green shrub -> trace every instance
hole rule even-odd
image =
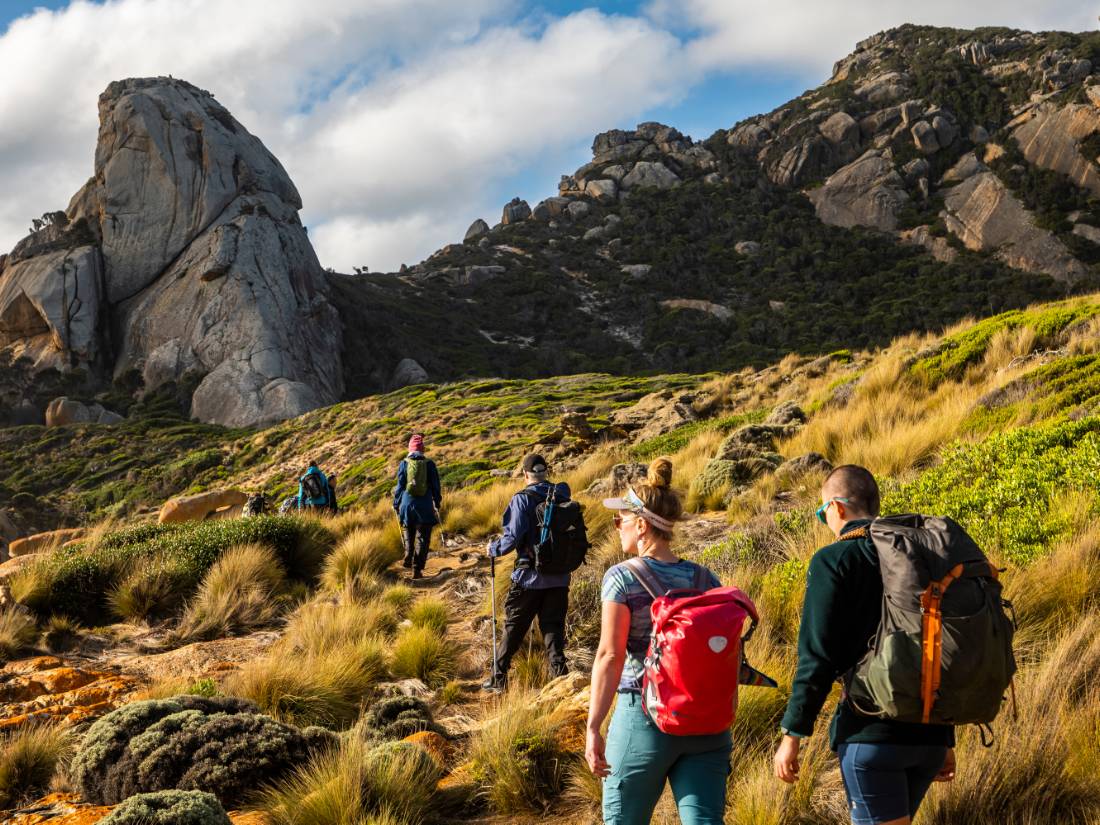
[[[66,760],[72,748],[72,739],[69,732],[57,726],[37,725],[26,725],[0,737],[0,811],[34,799],[46,790],[58,766]]]
[[[394,676],[419,679],[429,686],[434,687],[441,686],[454,676],[458,668],[458,651],[453,641],[440,637],[433,629],[417,627],[408,627],[399,634],[393,646],[390,668]]]
[[[414,697],[401,696],[381,700],[372,705],[362,717],[361,722],[363,733],[370,739],[402,739],[415,733],[427,730],[442,732],[435,724],[429,706],[421,700]]]
[[[407,617],[413,626],[427,628],[441,634],[445,633],[449,617],[449,612],[446,604],[441,598],[423,597],[414,603]]]
[[[28,615],[26,611],[16,606],[10,606],[0,610],[0,663],[12,658],[23,649],[33,644],[38,635],[37,626],[32,616]]]
[[[914,480],[886,492],[883,504],[883,512],[918,512],[949,516],[960,522],[985,550],[1012,564],[1025,565],[1039,556],[1071,526],[1066,515],[1051,507],[1054,497],[1076,490],[1088,495],[1096,508],[1096,481],[1100,476],[1100,418],[1089,418],[1078,421],[1020,429],[996,434],[977,444],[958,443],[945,450],[941,464],[923,473]]]
[[[953,335],[944,338],[937,346],[934,352],[914,362],[911,371],[932,385],[961,376],[966,369],[983,358],[989,344],[997,332],[1031,326],[1036,334],[1036,346],[1050,345],[1062,331],[1076,323],[1099,314],[1100,305],[1088,303],[1079,305],[1053,304],[1030,310],[1014,310],[980,321]]]
[[[96,721],[88,731],[72,763],[72,780],[84,798],[98,804],[117,804],[133,794],[175,789],[210,791],[225,805],[234,805],[265,781],[283,774],[309,757],[309,753],[333,743],[333,735],[319,728],[297,729],[258,713],[255,704],[238,699],[185,695],[163,700],[151,700],[129,703]]]
[[[215,795],[198,790],[169,790],[134,795],[123,802],[104,818],[99,821],[101,825],[230,825],[231,821]]]
[[[168,526],[134,528],[110,535],[91,548],[75,545],[54,551],[34,566],[34,576],[44,583],[23,595],[26,605],[43,616],[58,611],[92,626],[107,621],[108,594],[134,577],[131,583],[134,597],[132,606],[129,593],[120,595],[122,608],[139,612],[149,602],[160,605],[156,597],[184,600],[192,593],[215,560],[230,546],[253,542],[271,546],[291,578],[311,582],[319,572],[326,546],[331,548],[332,534],[316,520],[271,516],[220,520]]]

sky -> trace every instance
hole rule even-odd
[[[98,94],[115,78],[172,74],[210,91],[281,160],[304,199],[302,217],[322,264],[348,273],[355,265],[388,272],[460,239],[475,218],[498,222],[503,204],[516,195],[532,203],[555,194],[558,179],[588,161],[594,134],[651,120],[667,123],[698,139],[777,106],[826,80],[834,62],[852,51],[859,39],[906,22],[964,27],[1002,25],[1034,30],[1095,30],[1100,4],[1081,0],[925,0],[919,4],[906,0],[462,0],[55,0],[55,2],[0,1],[0,249],[8,250],[27,232],[32,217],[61,208],[93,172]]]

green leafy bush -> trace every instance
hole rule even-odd
[[[198,790],[170,790],[135,795],[127,799],[100,821],[100,825],[230,825],[231,821],[215,795]]]
[[[91,626],[108,620],[108,595],[132,576],[131,584],[145,602],[135,598],[135,613],[145,604],[159,605],[161,599],[184,599],[194,591],[209,568],[226,549],[234,545],[254,542],[272,547],[290,578],[312,582],[319,572],[325,553],[333,544],[331,533],[315,520],[270,516],[253,518],[197,522],[165,527],[144,526],[120,531],[87,548],[80,544],[55,550],[35,566],[46,584],[27,597],[26,605],[42,616],[58,611]]]
[[[149,700],[127,704],[96,721],[88,731],[72,763],[73,782],[85,798],[99,804],[115,804],[134,794],[165,790],[205,790],[214,794],[224,805],[235,805],[262,783],[280,775],[308,759],[311,753],[334,742],[333,734],[320,728],[297,729],[258,713],[255,704],[236,698],[185,695],[163,700]]]
[[[916,512],[949,516],[960,522],[980,545],[1000,559],[1024,566],[1043,554],[1053,541],[1066,532],[1070,525],[1067,516],[1054,505],[1058,496],[1078,490],[1097,501],[1097,480],[1100,476],[1100,418],[1088,418],[1077,421],[998,433],[977,444],[957,443],[945,451],[941,464],[921,474],[914,480],[887,491],[883,504],[883,512]]]
[[[361,722],[363,733],[370,738],[381,739],[402,739],[415,733],[428,730],[438,733],[442,731],[435,723],[429,706],[421,700],[414,697],[401,696],[382,700],[371,706],[364,715]]]

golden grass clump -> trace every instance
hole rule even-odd
[[[48,788],[57,770],[66,763],[74,748],[74,737],[70,731],[55,725],[28,724],[0,736],[0,810],[13,808],[41,796]]]
[[[445,633],[450,617],[449,610],[446,604],[442,599],[433,597],[421,597],[412,605],[407,617],[414,627],[427,628],[441,635]]]
[[[22,650],[32,645],[38,637],[38,631],[36,623],[30,614],[18,606],[10,606],[0,610],[0,664],[14,657]]]
[[[401,559],[403,554],[399,532],[396,524],[380,528],[358,528],[345,535],[325,562],[322,574],[322,583],[325,588],[332,591],[344,590],[363,595],[372,595],[377,591],[379,578],[395,563]]]
[[[389,668],[394,676],[419,679],[430,687],[438,687],[443,685],[458,673],[460,652],[455,642],[442,636],[430,627],[407,627],[399,633],[393,645]]]
[[[251,631],[270,624],[280,615],[286,603],[281,594],[286,585],[285,571],[271,548],[258,543],[247,543],[228,548],[213,564],[204,577],[196,594],[186,607],[175,634],[179,641],[207,640]]]

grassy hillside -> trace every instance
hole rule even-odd
[[[386,502],[369,503],[388,487],[391,465],[410,429],[427,429],[449,483],[444,527],[469,549],[493,529],[516,482],[488,475],[557,428],[562,408],[585,410],[598,429],[611,412],[658,388],[693,389],[701,418],[657,437],[578,445],[571,468],[561,474],[586,502],[596,549],[573,583],[569,627],[572,664],[583,672],[598,635],[598,591],[603,569],[621,558],[608,516],[584,490],[617,462],[671,453],[678,485],[697,513],[679,532],[677,548],[748,591],[760,608],[764,624],[749,646],[753,664],[779,678],[780,691],[745,690],[735,729],[735,765],[730,781],[729,823],[841,823],[846,821],[836,764],[817,735],[808,744],[799,785],[781,788],[770,775],[770,757],[793,668],[803,577],[812,552],[831,538],[812,516],[822,471],[771,470],[775,463],[816,451],[831,461],[865,463],[883,482],[885,509],[950,515],[962,522],[1000,566],[1019,621],[1018,723],[1002,713],[994,748],[984,749],[972,731],[960,731],[958,780],[933,791],[919,822],[987,825],[1047,821],[1088,824],[1100,817],[1100,767],[1093,740],[1100,725],[1100,695],[1092,678],[1100,659],[1100,345],[1100,296],[1086,296],[956,325],[940,335],[906,335],[883,349],[815,359],[792,355],[767,368],[715,376],[630,379],[588,376],[534,382],[492,381],[417,388],[320,411],[260,433],[234,433],[177,422],[146,423],[145,450],[129,452],[135,479],[174,478],[184,457],[217,452],[219,463],[181,476],[186,489],[232,480],[272,489],[307,453],[326,460],[345,475],[349,508],[338,520],[274,519],[164,528],[103,525],[81,544],[54,552],[9,580],[14,596],[34,612],[0,612],[0,651],[12,656],[44,643],[42,632],[107,621],[158,621],[165,647],[272,626],[281,634],[270,654],[194,684],[169,681],[153,688],[153,696],[188,690],[246,698],[292,727],[319,724],[343,732],[336,748],[276,784],[258,804],[277,822],[334,823],[384,815],[400,825],[487,816],[493,821],[584,821],[597,809],[599,790],[581,767],[575,710],[585,694],[538,698],[546,676],[538,646],[517,659],[513,693],[497,706],[466,691],[481,675],[488,635],[485,572],[475,567],[459,583],[415,591],[392,581],[399,543]],[[805,424],[772,425],[777,462],[756,464],[755,478],[732,477],[700,496],[697,486],[738,428],[792,402],[809,414]],[[86,428],[57,432],[25,429],[5,434],[9,476],[16,476],[9,450],[44,444],[49,467],[87,461],[112,429]],[[448,730],[455,737],[428,762],[392,741],[412,730]],[[57,472],[58,488],[37,495],[70,504],[100,488],[78,471]],[[387,684],[411,676],[424,681],[426,704],[387,705]],[[56,749],[57,742],[17,741],[22,751]],[[398,780],[377,761],[382,752],[397,760]],[[666,800],[655,821],[674,822]],[[196,440],[178,456],[184,435]],[[479,715],[486,723],[455,727]]]

